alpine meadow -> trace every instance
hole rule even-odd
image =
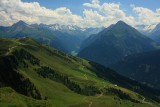
[[[160,107],[160,22],[160,1],[158,0],[153,1],[151,0],[146,1],[140,0],[122,0],[124,1],[116,0],[70,0],[72,1],[64,0],[0,0],[0,107]]]

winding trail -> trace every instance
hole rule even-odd
[[[85,75],[83,75],[86,80],[88,80],[88,76],[87,78],[86,73],[83,74]],[[84,65],[82,69],[83,71],[84,69]]]
[[[101,91],[101,94],[98,96],[96,97],[99,98],[104,95],[103,94]]]
[[[84,74],[85,79],[88,80],[88,76],[87,78],[86,74]]]
[[[104,93],[103,93],[104,92],[100,90],[106,87],[106,86],[104,82],[103,83],[103,87],[99,88],[99,91],[102,93],[96,97],[97,98],[98,98],[102,97]],[[85,97],[83,98],[84,102],[89,103],[88,107],[92,107],[93,102],[92,101],[88,101],[87,98],[88,97]],[[86,73],[82,76],[84,76],[85,80],[88,80],[88,78],[86,74]],[[84,67],[81,69],[84,70]]]
[[[15,47],[16,49],[16,46],[11,47],[9,48],[7,53],[5,54],[8,55],[12,52],[12,51]]]
[[[99,90],[101,93],[99,96],[96,97],[98,98],[102,97],[104,93],[103,93],[104,92],[100,90],[104,88],[106,87],[106,86],[104,82],[103,83],[103,87],[101,88],[99,88]]]
[[[145,102],[145,96],[142,101],[143,102]]]
[[[103,90],[102,92],[101,89],[106,87],[105,83],[103,81],[104,86],[98,89],[100,90],[101,94],[96,97],[97,98],[98,98],[102,97],[104,93],[103,94]],[[91,102],[87,101],[87,97],[83,97],[85,98],[83,100],[88,103],[89,102],[89,105],[88,107],[91,107],[93,103],[94,102],[90,101]]]
[[[92,103],[93,102],[90,102],[89,107],[91,107]]]
[[[88,107],[91,107],[93,103],[93,102],[88,101],[87,98],[88,97],[85,97],[83,98],[84,102],[89,103]]]
[[[84,102],[89,103],[88,107],[91,107],[93,103],[94,102],[91,102],[87,101],[87,97],[85,97],[83,98]],[[88,78],[86,74],[86,73],[83,75],[86,80],[88,80]],[[84,70],[84,67],[81,69]]]
[[[103,87],[99,88],[99,91],[102,93],[95,98],[99,98],[103,96],[104,95],[103,91],[100,90],[106,87],[106,85],[104,81],[103,83]],[[87,98],[88,97],[85,97],[83,98],[84,102],[89,103],[88,107],[91,107],[93,103],[92,101],[88,101]],[[153,106],[153,104],[144,100],[146,100],[145,96],[144,98],[143,96],[142,103],[148,104],[152,106]],[[85,72],[84,75],[83,75],[86,80],[88,80],[88,78]],[[81,69],[84,70],[84,67]],[[160,104],[159,103],[159,105],[160,105]]]
[[[143,97],[142,103],[148,104],[152,106],[153,106],[153,104],[149,102],[145,101],[146,99],[147,98]]]

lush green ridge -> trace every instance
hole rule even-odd
[[[113,71],[95,63],[89,62],[85,60],[68,55],[56,50],[42,45],[29,38],[24,38],[22,39],[0,39],[0,65],[1,63],[0,72],[0,92],[1,90],[0,99],[0,105],[5,107],[9,106],[24,107],[36,106],[61,107],[97,107],[101,106],[102,107],[106,106],[113,107],[119,106],[122,107],[131,107],[135,106],[142,107],[148,107],[153,106],[158,107],[160,91],[152,89],[152,92],[149,92],[148,89],[142,87],[147,87],[131,80],[125,78],[119,75]],[[132,90],[138,87],[138,91],[135,92]],[[40,99],[39,101],[32,98]],[[15,77],[17,77],[17,84]],[[17,74],[19,76],[13,76]],[[9,87],[11,88],[4,88]]]
[[[41,100],[36,100],[32,98],[27,97],[18,93],[12,89],[8,87],[4,87],[6,88],[0,88],[0,107],[14,107],[12,106],[17,107],[47,107],[45,106],[52,107],[50,106],[55,107],[53,106],[48,103],[45,103],[48,101],[43,100],[39,101]]]

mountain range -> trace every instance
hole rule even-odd
[[[137,31],[136,29],[130,26],[124,22],[122,21],[120,21],[115,24],[116,25],[111,25],[111,26],[105,29],[97,34],[91,36],[85,40],[82,44],[80,52],[79,52],[78,56],[84,58],[88,60],[94,61],[101,64],[105,66],[108,66],[121,60],[123,60],[124,57],[132,54],[141,53],[143,52],[155,50],[159,48],[159,47],[157,43],[146,36]]]
[[[16,107],[76,107],[86,107],[91,106],[102,107],[106,106],[113,107],[121,106],[119,107],[159,107],[158,102],[160,102],[160,91],[147,86],[122,76],[118,74],[114,71],[99,64],[92,62],[66,54],[53,48],[42,45],[30,38],[20,38],[18,39],[0,39],[0,77],[0,106],[3,107],[13,106]]]
[[[160,24],[157,24],[157,25],[152,31],[149,35],[149,37],[155,41],[160,44]]]
[[[70,25],[64,25],[54,24],[50,25],[40,24],[35,24],[29,25],[22,21],[19,21],[11,26],[7,27],[0,26],[0,37],[8,38],[16,38],[31,37],[42,43],[50,46],[60,50],[66,53],[72,54],[76,53],[84,39],[85,39],[91,34],[97,33],[103,29],[104,28],[89,28],[84,29],[76,26]]]
[[[136,25],[135,27],[138,31],[147,36],[155,29],[156,25],[157,24],[154,24],[150,25]]]
[[[160,43],[160,22],[159,24],[147,25],[138,25],[134,27],[143,34],[150,38],[158,43]]]
[[[159,37],[160,25],[142,26],[140,27],[147,29],[148,32],[146,36],[131,26],[122,21],[116,23],[111,25],[107,28],[81,28],[75,25],[67,25],[53,24],[49,25],[41,24],[32,24],[30,25],[22,21],[19,21],[11,26],[5,27],[0,25],[0,107],[6,107],[10,106],[19,107],[93,107],[91,106],[99,107],[103,107],[107,106],[112,107],[159,107],[160,95],[159,57],[160,59]],[[71,55],[77,55],[77,57]]]

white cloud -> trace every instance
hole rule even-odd
[[[0,25],[11,25],[12,23],[12,21],[5,11],[1,11],[0,14]]]
[[[131,6],[132,10],[136,13],[132,15],[126,15],[126,11],[122,10],[121,8],[121,4],[119,3],[114,3],[104,2],[104,3],[100,5],[100,4],[99,0],[91,0],[91,3],[85,3],[83,4],[84,6],[90,8],[95,9],[97,10],[96,14],[94,11],[96,17],[97,15],[97,14],[101,15],[101,19],[100,17],[101,20],[103,16],[103,22],[102,20],[100,24],[104,26],[107,26],[116,22],[120,20],[122,20],[129,24],[133,26],[138,25],[145,24],[143,25],[148,25],[160,23],[160,8],[155,10],[156,11],[153,11],[149,9],[142,7],[135,7],[135,5],[131,4]],[[92,21],[93,20],[96,18],[94,17],[92,17]],[[93,15],[93,12],[92,13]]]
[[[26,3],[28,2],[23,2],[20,0],[0,0],[0,21],[4,22],[0,24],[4,25],[8,25],[13,24],[13,23],[18,21],[19,20],[23,20],[29,23],[40,23],[51,24],[55,23],[66,24],[77,24],[83,21],[82,17],[77,15],[73,14],[72,13],[70,10],[65,7],[58,8],[54,10],[48,9],[44,7],[40,6],[38,2],[34,2]]]
[[[110,3],[108,2],[100,3],[100,0],[93,0],[89,3],[83,3],[84,7],[83,16],[73,14],[71,10],[65,7],[61,7],[53,10],[52,9],[48,9],[42,6],[37,2],[23,2],[20,0],[0,0],[0,25],[10,25],[20,20],[23,20],[28,23],[38,23],[53,24],[55,23],[71,25],[77,25],[81,27],[91,27],[104,26],[108,26],[111,24],[115,23],[120,20],[122,20],[131,25],[144,24],[160,23],[160,9],[155,9],[157,10],[153,11],[149,9],[141,7],[135,7],[133,4],[131,7],[135,13],[135,15],[126,15],[126,11],[123,10],[120,3]]]
[[[91,3],[84,3],[83,5],[87,7],[98,8],[99,8],[100,4],[99,6],[100,1],[98,0],[91,0]]]
[[[117,18],[121,18],[126,16],[125,15],[124,11],[120,9],[120,4],[112,3],[103,3],[105,4],[101,5],[100,9],[99,7],[100,11],[101,11],[107,16],[112,16]]]
[[[83,26],[87,26],[85,27],[90,26],[95,27],[99,26],[103,26],[103,22],[105,18],[105,17],[101,15],[96,11],[91,10],[93,9],[87,10],[85,9],[83,12],[84,16],[84,20],[85,24],[84,22],[85,25]]]
[[[122,20],[128,23],[133,25],[135,21],[134,22],[134,17],[130,15],[131,16],[126,16],[125,10],[124,12],[120,7],[121,4],[119,3],[108,3],[106,2],[100,5],[100,4],[99,0],[92,0],[91,3],[84,3],[83,5],[86,7],[96,9],[96,12],[93,13],[93,11],[87,11],[90,12],[91,15],[91,12],[93,17],[90,18],[90,20],[95,20],[96,16],[99,16],[100,21],[101,19],[100,24],[98,21],[97,25],[109,26],[111,24],[115,23],[120,20]]]
[[[136,14],[137,22],[137,24],[142,24],[149,25],[153,24],[160,23],[160,8],[158,9],[155,10],[157,11],[153,11],[147,8],[142,7],[138,7],[132,6],[133,10]]]
[[[72,12],[68,9],[65,7],[61,7],[63,8],[59,8],[53,11],[55,11],[55,12],[61,15],[65,15],[63,14],[68,15],[72,15]]]

